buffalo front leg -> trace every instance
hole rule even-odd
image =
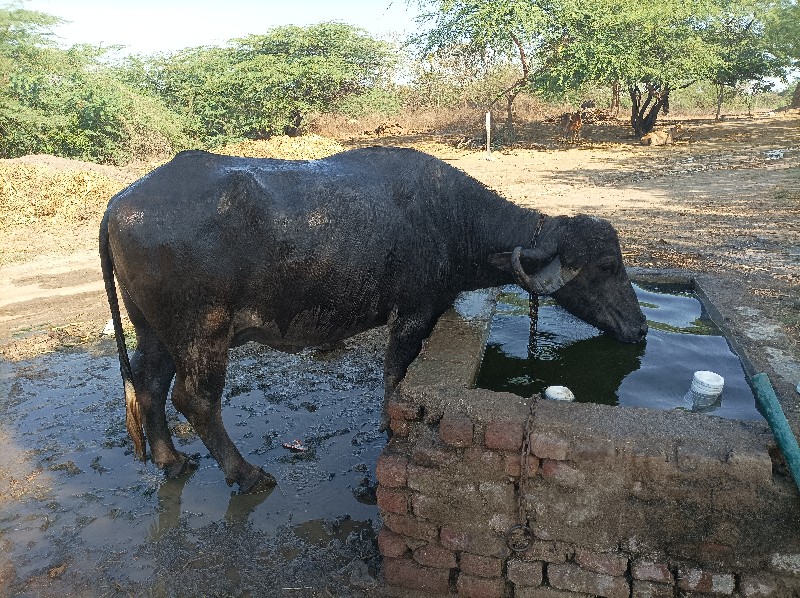
[[[389,400],[406,373],[409,366],[421,350],[423,341],[429,336],[435,325],[438,316],[415,314],[411,316],[398,316],[389,322],[389,337],[386,350],[384,365],[384,398],[380,428],[381,432],[389,430],[389,418],[386,408]]]
[[[225,430],[221,413],[221,401],[227,366],[227,343],[217,343],[208,339],[202,339],[190,344],[177,366],[177,372],[172,394],[173,405],[187,418],[223,471],[228,485],[238,484],[240,493],[250,493],[270,490],[276,483],[274,477],[244,460]]]

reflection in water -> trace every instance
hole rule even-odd
[[[692,408],[685,398],[695,370],[703,369],[717,372],[725,378],[725,387],[721,402],[708,409],[715,415],[735,419],[761,419],[739,359],[730,349],[725,339],[705,313],[701,302],[690,291],[634,286],[650,328],[645,342],[637,344],[620,343],[570,314],[551,301],[543,301],[539,313],[539,332],[536,345],[531,348],[528,337],[529,327],[527,294],[517,287],[508,287],[498,298],[498,304],[476,385],[490,390],[507,391],[526,397],[541,392],[549,385],[565,385],[574,392],[577,401],[614,405],[648,407],[657,409]]]
[[[157,541],[170,531],[179,527],[181,519],[182,494],[186,485],[195,473],[196,469],[175,479],[165,479],[158,489],[158,520],[152,524],[150,531],[150,538]],[[241,494],[231,491],[223,519],[228,526],[239,527],[244,527],[252,514],[272,493],[275,487],[267,491],[251,494]]]
[[[185,486],[196,470],[185,474],[175,479],[165,479],[159,488],[157,493],[158,499],[158,520],[152,524],[150,531],[150,538],[154,540],[160,539],[169,531],[178,527],[180,519],[181,509],[181,497]]]
[[[605,335],[577,341],[566,345],[558,345],[556,335],[546,332],[540,332],[535,350],[524,359],[505,353],[501,345],[493,344],[487,345],[479,381],[481,387],[512,392],[526,397],[536,393],[542,393],[546,387],[553,385],[568,386],[578,398],[593,397],[592,402],[613,405],[617,404],[616,392],[625,377],[639,368],[645,351],[645,343],[635,344],[620,343]]]

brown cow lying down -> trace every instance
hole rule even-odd
[[[640,143],[647,146],[654,145],[654,146],[669,145],[673,143],[682,130],[682,126],[679,124],[670,127],[665,130],[653,131],[641,137]]]

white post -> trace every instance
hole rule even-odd
[[[487,110],[486,117],[486,137],[487,141],[486,142],[487,156],[491,156],[491,112]]]

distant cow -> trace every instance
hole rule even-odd
[[[580,137],[583,121],[581,111],[577,111],[573,113],[567,113],[562,117],[562,121],[564,128],[564,137],[571,143],[576,143]]]
[[[679,123],[664,130],[652,131],[641,137],[640,143],[647,146],[652,145],[656,146],[667,145],[671,145],[677,138],[683,128]]]
[[[125,391],[127,426],[138,457],[145,460],[148,440],[152,460],[170,476],[178,476],[187,465],[187,456],[175,450],[165,416],[165,403],[171,383],[173,404],[189,421],[224,472],[227,482],[246,493],[271,487],[275,482],[271,475],[245,461],[228,436],[220,413],[229,347],[253,340],[287,352],[335,342],[388,322],[389,335],[384,367],[385,397],[392,393],[441,315],[461,291],[518,282],[533,293],[548,294],[571,312],[625,342],[639,342],[646,333],[646,323],[624,268],[617,234],[609,223],[589,216],[551,217],[512,204],[462,172],[433,157],[408,149],[370,148],[345,152],[325,159],[309,161],[237,158],[196,151],[182,153],[112,198],[100,226],[101,263],[117,339]],[[122,331],[114,274],[138,339],[137,348],[129,361]]]

